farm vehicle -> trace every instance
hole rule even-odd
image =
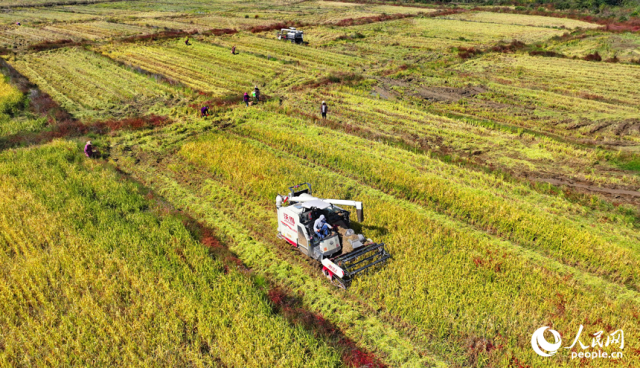
[[[278,40],[282,40],[289,41],[296,44],[304,44],[303,35],[304,37],[304,32],[292,27],[288,28],[284,28],[277,32],[277,36]]]
[[[351,229],[350,212],[339,207],[338,205],[355,207],[358,222],[363,222],[363,202],[335,199],[324,199],[313,197],[310,183],[303,183],[289,188],[290,192],[288,196],[276,195],[276,201],[278,224],[278,237],[285,240],[298,249],[305,255],[321,264],[323,273],[331,282],[340,287],[347,288],[357,274],[386,262],[391,256],[385,249],[385,243],[376,243]],[[315,232],[314,223],[323,215],[331,229],[329,233],[325,235]]]

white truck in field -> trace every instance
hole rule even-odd
[[[313,196],[310,183],[304,183],[289,188],[290,192],[288,196],[277,195],[276,202],[278,221],[278,236],[297,248],[305,255],[321,263],[323,274],[339,286],[345,288],[349,286],[354,276],[359,273],[374,266],[382,264],[391,257],[384,247],[384,243],[376,243],[351,229],[350,213],[336,205],[351,206],[356,207],[358,222],[363,222],[363,203],[357,201],[333,199],[321,199]],[[332,228],[329,234],[325,236],[314,232],[314,224],[321,215],[325,217],[326,221]]]

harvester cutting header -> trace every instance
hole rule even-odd
[[[382,264],[391,257],[384,247],[384,243],[374,243],[371,239],[367,239],[361,234],[355,234],[354,230],[350,228],[350,213],[336,205],[352,206],[356,208],[358,222],[363,222],[363,202],[349,200],[329,199],[322,199],[312,196],[311,184],[304,183],[289,188],[290,192],[288,196],[277,195],[276,202],[278,221],[278,236],[288,242],[309,257],[320,262],[323,266],[322,271],[331,281],[344,288],[348,287],[355,275],[374,266]]]

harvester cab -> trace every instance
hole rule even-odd
[[[336,205],[351,206],[356,208],[358,222],[363,222],[363,203],[359,201],[331,199],[321,199],[313,196],[310,183],[304,183],[289,188],[289,196],[276,195],[276,202],[278,221],[278,237],[284,239],[307,256],[321,263],[323,274],[340,287],[347,288],[356,274],[382,264],[392,256],[385,250],[384,243],[376,243],[351,229],[350,212]],[[328,224],[332,227],[331,233],[323,237],[315,233],[314,224],[320,215],[324,215]]]
[[[289,27],[291,28],[284,28],[279,31],[278,30],[277,36],[278,40],[286,40],[296,44],[302,44],[304,43],[303,36],[304,31],[300,31],[293,27]]]

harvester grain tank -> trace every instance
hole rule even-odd
[[[298,249],[305,255],[321,263],[323,274],[340,287],[345,288],[349,286],[355,275],[373,267],[384,264],[391,256],[385,249],[384,243],[376,243],[351,229],[350,212],[343,209],[337,205],[355,207],[357,215],[358,222],[362,222],[364,216],[363,203],[358,201],[334,199],[324,199],[313,197],[310,183],[303,183],[289,188],[290,192],[288,196],[276,195],[276,202],[278,221],[278,237],[285,240]],[[316,220],[320,215],[324,215],[327,221],[333,228],[328,236],[322,237],[315,233],[313,227]]]

